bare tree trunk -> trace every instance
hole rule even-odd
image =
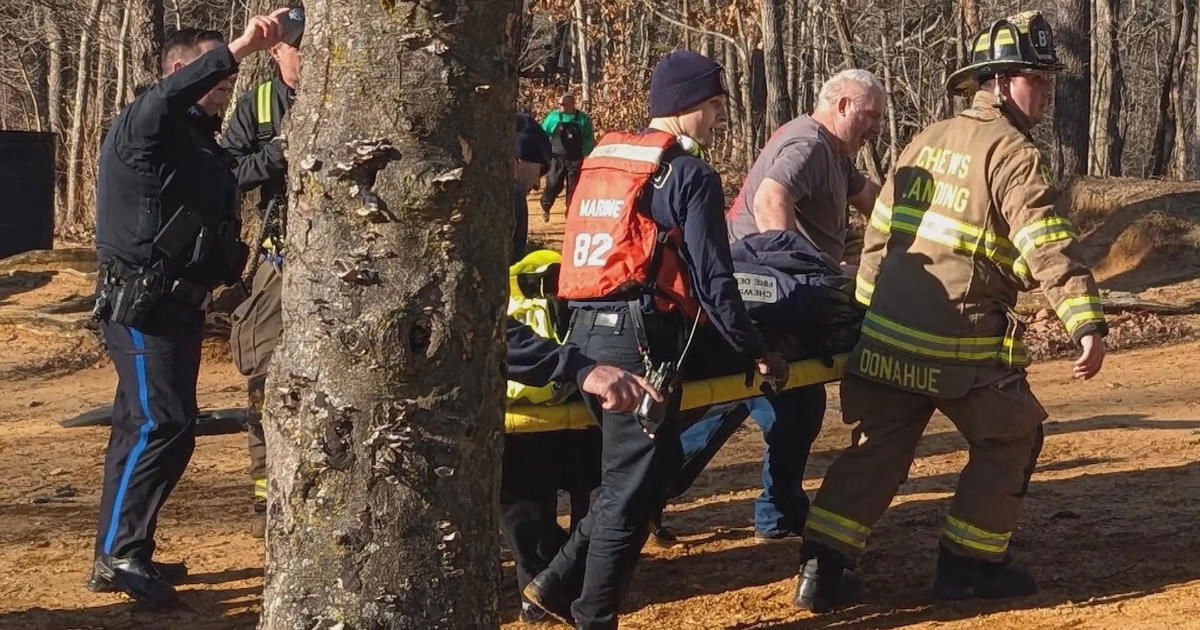
[[[860,67],[852,44],[852,40],[845,14],[844,8],[840,0],[835,0],[827,6],[833,23],[842,59],[841,69]]]
[[[63,128],[62,113],[62,36],[53,11],[47,8],[43,11],[44,25],[44,35],[48,52],[47,71],[47,118],[51,132],[60,134]],[[56,193],[56,199],[61,198]]]
[[[766,88],[767,89],[766,134],[767,138],[778,128],[792,118],[793,114],[792,104],[788,89],[788,74],[784,56],[783,23],[784,12],[782,4],[784,0],[760,0],[761,9]]]
[[[574,14],[574,21],[578,40],[577,55],[580,71],[582,108],[586,110],[590,107],[591,99],[591,85],[589,67],[588,51],[589,51],[583,0],[574,0],[573,6]]]
[[[1195,20],[1194,25],[1197,47],[1197,57],[1193,83],[1194,92],[1193,96],[1194,116],[1194,133],[1200,133],[1200,7],[1194,8]],[[1193,147],[1196,152],[1192,157],[1192,167],[1191,178],[1200,180],[1200,142],[1195,142],[1193,134]]]
[[[884,169],[888,173],[895,166],[899,150],[899,143],[897,125],[897,113],[894,102],[893,91],[893,81],[891,69],[890,45],[887,36],[888,28],[880,30],[883,72],[883,83],[887,98],[886,114],[888,123],[889,141],[887,155],[887,162]]]
[[[127,84],[125,92],[120,96],[126,102],[131,101],[136,88],[154,83],[161,74],[159,59],[164,37],[164,17],[165,13],[163,0],[128,0],[128,8],[132,32],[131,41],[131,60],[130,79]]]
[[[1195,31],[1195,0],[1185,3],[1186,9],[1180,23],[1183,36],[1177,61],[1177,77],[1172,88],[1172,106],[1175,132],[1169,173],[1172,178],[1180,180],[1187,179],[1191,169],[1189,163],[1192,156],[1194,132],[1189,135],[1187,127],[1188,118],[1183,97],[1188,76],[1187,67],[1190,56],[1189,50]]]
[[[65,207],[65,216],[56,217],[56,225],[65,229],[76,226],[82,219],[81,209],[77,207],[81,172],[81,155],[87,93],[87,89],[90,79],[92,39],[104,0],[91,0],[80,37],[77,61],[76,85],[70,133],[68,141],[67,180],[67,201]]]
[[[96,43],[97,57],[95,72],[95,87],[92,97],[91,114],[95,121],[101,121],[105,119],[109,102],[109,92],[114,74],[112,70],[113,43],[117,41],[117,31],[119,27],[119,19],[116,14],[121,8],[110,2],[102,10],[99,18]]]
[[[354,0],[308,0],[304,86],[288,122],[290,178],[294,190],[289,211],[288,261],[283,276],[283,338],[272,362],[265,422],[269,452],[270,516],[261,630],[327,629],[470,630],[497,628],[498,566],[497,513],[504,384],[501,334],[511,230],[511,159],[519,19],[516,1],[441,0],[435,9],[422,0],[401,0],[394,6]]]
[[[1055,86],[1055,102],[1054,128],[1056,140],[1055,155],[1056,176],[1061,181],[1087,173],[1088,144],[1089,140],[1090,54],[1090,19],[1089,0],[1057,0],[1057,10],[1059,16],[1073,16],[1073,19],[1060,19],[1056,32],[1058,52],[1066,70],[1058,76]]]
[[[1118,82],[1120,71],[1120,61],[1118,43],[1118,29],[1120,0],[1097,0],[1094,4],[1094,29],[1095,35],[1092,48],[1093,69],[1095,74],[1092,93],[1092,113],[1090,119],[1091,137],[1089,174],[1099,176],[1115,175],[1112,148],[1119,140],[1120,131],[1119,124],[1122,86]]]
[[[130,24],[132,9],[129,2],[125,4],[121,12],[122,15],[117,46],[116,77],[114,95],[114,111],[118,111],[124,104],[130,100],[127,96],[129,71],[128,66],[128,44]]]
[[[1172,97],[1175,92],[1176,69],[1181,48],[1185,50],[1183,20],[1186,13],[1183,0],[1173,0],[1172,5],[1170,42],[1167,60],[1165,64],[1166,70],[1160,90],[1158,106],[1158,122],[1151,151],[1151,177],[1163,177],[1170,161],[1171,145],[1174,140],[1175,128],[1174,109],[1172,105]]]

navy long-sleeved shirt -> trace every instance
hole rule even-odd
[[[580,385],[597,362],[582,354],[579,348],[571,344],[560,345],[552,340],[538,336],[532,329],[510,316],[506,322],[508,378],[529,386],[540,387],[554,381],[569,381]]]
[[[119,259],[133,268],[153,263],[152,245],[159,230],[182,207],[194,212],[211,228],[225,221],[236,220],[237,183],[232,172],[233,160],[213,139],[220,121],[205,115],[196,108],[196,102],[222,80],[237,72],[237,63],[225,45],[220,45],[143,91],[119,113],[105,137],[101,150],[97,186],[96,243],[101,260]],[[214,278],[187,278],[206,285],[215,285]]]
[[[680,228],[683,238],[681,252],[694,293],[712,325],[736,352],[750,359],[761,359],[766,351],[766,344],[749,316],[734,277],[724,213],[725,200],[719,174],[709,164],[674,145],[663,157],[660,169],[640,200],[638,210],[649,215],[662,229]],[[572,302],[576,305],[587,304],[583,302]]]

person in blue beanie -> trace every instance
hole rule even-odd
[[[612,132],[599,142],[584,165],[577,191],[579,212],[568,215],[558,293],[574,309],[568,341],[582,348],[586,354],[637,374],[647,373],[647,363],[681,362],[686,333],[701,313],[724,340],[772,383],[787,381],[787,364],[768,348],[748,315],[732,271],[720,177],[703,157],[717,127],[724,122],[727,93],[720,64],[692,51],[674,51],[660,60],[652,75],[649,99],[651,121],[646,129],[634,133]],[[678,388],[667,394],[660,421],[647,428],[645,416],[602,410],[599,399],[584,397],[602,431],[602,467],[600,492],[590,511],[547,567],[524,588],[525,598],[558,619],[583,630],[617,629],[619,607],[649,533],[650,523],[682,462]]]

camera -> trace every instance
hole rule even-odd
[[[673,362],[663,362],[657,366],[653,366],[648,369],[645,378],[649,383],[663,398],[663,402],[658,402],[648,393],[644,393],[634,413],[635,417],[645,433],[652,439],[666,419],[666,407],[676,385],[677,365]]]

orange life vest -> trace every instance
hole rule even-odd
[[[699,315],[699,303],[694,297],[678,250],[683,237],[678,229],[664,230],[649,216],[637,210],[638,202],[658,170],[663,156],[676,142],[675,137],[665,132],[652,131],[639,134],[616,132],[606,134],[582,164],[580,177],[567,213],[559,285],[559,297],[570,300],[605,299],[639,290],[652,292],[656,309],[662,312],[678,309],[689,319]]]

